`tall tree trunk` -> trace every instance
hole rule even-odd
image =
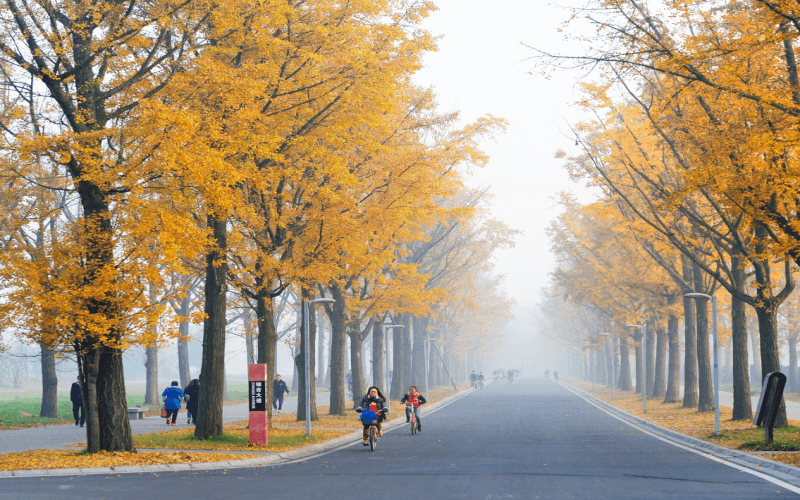
[[[404,371],[406,353],[404,344],[405,340],[403,336],[407,335],[406,328],[396,328],[392,330],[392,369],[391,394],[396,395],[404,394],[405,389],[404,378]]]
[[[648,396],[652,396],[654,391],[655,383],[656,346],[657,340],[656,324],[654,323],[652,328],[647,330],[647,337],[645,357],[646,364],[645,368],[646,372],[646,388]]]
[[[425,379],[425,373],[426,367],[424,353],[424,339],[427,338],[427,327],[428,317],[421,317],[413,316],[413,365],[412,384],[420,387],[424,387]]]
[[[667,335],[669,346],[669,357],[667,383],[666,392],[664,398],[664,403],[676,403],[680,401],[680,357],[681,351],[679,333],[679,319],[671,313],[668,318]]]
[[[146,358],[145,366],[146,372],[145,405],[155,405],[160,403],[160,394],[158,382],[158,347],[156,343],[147,347],[145,352]]]
[[[180,315],[182,319],[179,325],[178,354],[179,375],[181,387],[186,387],[191,380],[188,348],[189,344],[189,324],[188,316],[192,306],[190,294],[188,292],[181,303]]]
[[[202,439],[221,435],[223,430],[222,414],[223,406],[223,393],[225,381],[225,330],[227,322],[226,313],[228,284],[227,279],[228,268],[227,259],[227,227],[225,218],[218,218],[214,215],[208,215],[208,223],[213,233],[214,247],[206,256],[205,296],[204,309],[206,316],[204,323],[202,360],[200,378],[198,417],[195,430],[195,437]]]
[[[82,399],[86,416],[87,452],[94,453],[101,450],[100,435],[100,413],[98,407],[97,380],[100,362],[100,349],[89,347],[96,344],[91,340],[87,342],[88,346],[83,345],[79,342],[74,343],[74,349],[77,354],[79,381],[82,393]]]
[[[750,379],[747,340],[748,340],[746,310],[746,304],[732,295],[731,303],[733,365],[732,370],[734,399],[732,420],[749,420],[753,418],[751,402]],[[746,275],[739,258],[732,258],[733,282],[740,290],[744,291]]]
[[[606,377],[605,381],[607,386],[616,386],[616,381],[614,378],[616,366],[614,365],[616,364],[615,347],[613,343],[608,343],[607,345],[604,341],[605,348],[606,370]]]
[[[40,417],[51,418],[58,418],[57,405],[57,393],[58,383],[54,350],[45,343],[40,344],[41,358],[42,390],[42,396],[40,413]]]
[[[385,395],[386,389],[386,383],[384,369],[384,335],[382,322],[377,318],[373,327],[372,338],[373,380],[373,384],[379,388]]]
[[[245,307],[243,311],[243,322],[246,345],[246,357],[248,365],[257,363],[256,362],[255,341],[257,337],[257,331],[254,331],[252,321],[252,309]]]
[[[97,401],[103,403],[98,405],[98,409],[100,417],[100,449],[107,451],[120,451],[131,452],[135,451],[132,440],[132,434],[127,409],[127,405],[122,356],[124,351],[106,346],[101,353],[97,378]]]
[[[714,399],[711,368],[709,342],[709,300],[705,299],[696,300],[696,311],[698,370],[698,383],[699,387],[698,410],[699,412],[714,410]]]
[[[788,373],[789,384],[792,392],[796,393],[800,392],[800,385],[798,385],[797,358],[797,337],[791,336],[787,338],[787,340],[789,351],[789,375]]]
[[[604,341],[595,347],[595,361],[596,377],[595,382],[605,385],[608,380],[607,367],[607,355],[606,351],[608,342]]]
[[[666,368],[668,344],[668,339],[667,334],[663,327],[663,322],[660,322],[661,327],[656,330],[656,346],[653,383],[650,394],[654,397],[663,398],[666,393]],[[648,381],[650,379],[648,374]]]
[[[326,376],[326,369],[328,365],[325,361],[326,359],[325,352],[326,354],[325,331],[326,331],[322,307],[317,307],[314,313],[316,318],[318,336],[317,347],[318,356],[317,361],[317,382],[320,386],[327,387]]]
[[[699,402],[698,395],[697,360],[697,338],[695,320],[695,300],[691,298],[683,297],[684,319],[684,344],[685,350],[684,373],[684,390],[683,407],[688,408],[696,408]]]
[[[618,377],[617,387],[621,390],[633,390],[632,383],[629,356],[628,338],[624,336],[620,336],[619,339],[620,359],[617,373]]]
[[[756,309],[759,326],[761,357],[761,370],[765,377],[769,373],[781,371],[780,366],[778,343],[778,334],[777,319],[778,307],[774,304],[769,304],[762,302]],[[782,397],[775,424],[776,427],[784,427],[788,425],[784,398]]]
[[[635,353],[635,378],[636,382],[635,387],[635,393],[639,394],[642,393],[643,387],[643,368],[642,334],[639,334],[634,337],[635,343],[634,351]]]
[[[763,379],[764,377],[761,370],[761,357],[760,338],[758,333],[757,314],[756,315],[755,325],[748,324],[747,328],[748,336],[753,354],[754,354],[753,363],[753,377],[756,381],[759,387],[763,384]]]
[[[273,387],[276,371],[275,367],[277,335],[275,324],[273,301],[267,289],[266,278],[256,278],[256,322],[257,330],[256,363],[266,365],[266,381],[268,425],[272,427],[272,407]]]
[[[353,408],[357,407],[366,391],[364,380],[362,352],[363,342],[357,321],[352,327],[349,333],[350,343],[351,367]]]
[[[297,413],[297,421],[306,421],[306,372],[305,359],[306,349],[308,349],[308,357],[309,363],[308,370],[308,384],[311,421],[318,421],[318,416],[316,402],[316,384],[314,379],[316,354],[315,349],[315,335],[311,334],[316,330],[316,318],[311,309],[313,307],[310,303],[304,312],[301,303],[300,349],[295,359],[295,366],[297,367],[299,378]],[[307,289],[302,288],[302,300],[309,301],[313,299],[313,295]],[[307,320],[309,329],[308,342],[306,344],[306,337],[303,331],[303,324]],[[302,316],[307,312],[308,318]]]
[[[331,286],[332,297],[335,301],[329,308],[331,328],[331,340],[330,363],[331,367],[330,386],[330,399],[329,414],[334,415],[345,415],[346,410],[345,385],[345,341],[346,337],[345,294],[338,284]]]
[[[402,366],[402,380],[401,391],[397,394],[402,394],[412,384],[413,376],[413,344],[414,326],[413,315],[410,313],[405,313],[402,315],[403,333],[403,348],[404,352],[403,356],[404,362]]]

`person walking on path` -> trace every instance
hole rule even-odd
[[[470,375],[471,387],[473,388],[477,388],[477,384],[478,376],[474,369]]]
[[[545,379],[549,379],[549,376],[550,372],[548,367],[545,372],[544,371]]]
[[[196,424],[198,408],[199,380],[194,378],[187,386],[184,392],[185,396],[187,412],[187,424]]]
[[[555,370],[553,372],[553,377],[554,381],[558,381],[559,380],[558,376],[558,372],[559,371]]]
[[[167,411],[166,421],[167,425],[177,425],[176,423],[178,412],[181,408],[181,401],[185,396],[177,381],[173,381],[170,386],[163,391],[162,398],[165,402],[164,406]]]
[[[285,382],[281,380],[281,376],[277,373],[273,386],[273,402],[272,400],[273,409],[277,409],[279,414],[281,412],[284,399],[284,395],[290,392]]]
[[[85,414],[83,405],[81,388],[79,382],[74,382],[71,387],[70,398],[73,407],[72,409],[76,427],[77,426],[84,427],[85,423]],[[77,380],[81,380],[79,376]]]
[[[417,388],[415,386],[411,386],[408,393],[404,395],[400,402],[406,404],[405,412],[406,412],[407,423],[410,422],[411,411],[414,412],[417,423],[417,431],[421,432],[420,405],[424,404],[427,402],[423,395],[417,392]]]

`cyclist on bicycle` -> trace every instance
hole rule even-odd
[[[470,375],[471,387],[473,388],[477,388],[477,384],[478,376],[475,371],[474,369]]]
[[[383,436],[382,427],[382,421],[385,420],[385,414],[389,412],[388,408],[385,407],[385,398],[377,387],[373,386],[369,388],[367,395],[362,398],[360,405],[355,411],[360,413],[363,410],[369,409],[378,415],[378,419],[377,427],[379,436]],[[364,427],[363,432],[363,446],[369,446],[369,423],[363,423]]]
[[[424,404],[427,402],[423,395],[417,392],[417,388],[414,386],[410,386],[409,392],[404,395],[400,402],[406,404],[405,412],[408,424],[410,420],[412,408],[417,422],[417,431],[421,433],[420,405]]]
[[[483,388],[485,379],[485,378],[484,374],[481,371],[478,376],[478,384],[480,388]]]

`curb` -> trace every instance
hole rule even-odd
[[[48,477],[97,475],[188,471],[221,470],[283,465],[324,455],[357,444],[361,441],[362,431],[358,430],[349,434],[325,442],[307,446],[294,450],[246,459],[221,462],[210,462],[194,464],[166,464],[158,465],[60,469],[47,469],[0,471],[0,478],[23,477]],[[470,388],[455,394],[430,405],[426,410],[426,415],[439,410],[474,391]],[[407,425],[401,418],[394,422],[388,423],[382,428],[387,432],[399,427]]]
[[[772,476],[796,487],[800,487],[800,468],[736,450],[726,448],[664,428],[641,418],[630,414],[575,387],[559,381],[559,384],[590,403],[614,415],[635,428],[662,438],[668,441],[717,458],[720,462],[732,464],[756,472]]]

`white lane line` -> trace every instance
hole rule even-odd
[[[588,403],[612,417],[630,426],[639,431],[666,443],[699,455],[722,464],[750,474],[770,482],[795,493],[800,494],[800,488],[787,483],[781,480],[761,472],[750,469],[709,454],[678,443],[662,437],[638,426],[610,412],[589,400],[579,393],[574,391],[572,388],[563,384],[561,385]]]

